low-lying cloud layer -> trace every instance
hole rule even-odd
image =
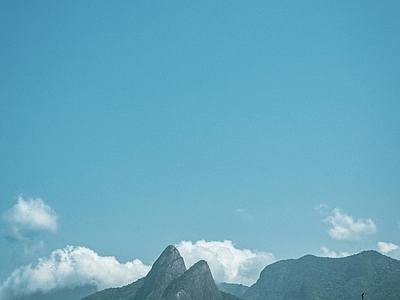
[[[353,217],[343,213],[337,208],[335,208],[332,213],[332,215],[326,218],[325,222],[331,226],[328,230],[329,235],[334,239],[341,241],[357,241],[361,240],[365,236],[372,235],[376,233],[376,226],[374,222],[369,218],[365,220],[357,219],[356,221]]]
[[[18,196],[17,203],[13,207],[3,214],[3,220],[5,224],[5,232],[6,236],[19,240],[24,240],[29,239],[30,234],[41,231],[45,231],[53,233],[57,231],[57,214],[52,210],[50,206],[46,205],[41,198],[28,198],[26,201],[22,196]]]
[[[79,286],[92,285],[101,290],[110,287],[119,287],[133,282],[147,274],[151,267],[144,264],[138,259],[123,264],[119,262],[112,256],[100,256],[90,248],[68,246],[64,248],[53,251],[50,256],[39,259],[36,265],[32,264],[15,269],[8,279],[4,282],[0,290],[0,297],[24,295],[40,292],[47,292],[55,289],[70,288]],[[206,260],[209,264],[215,280],[250,285],[257,280],[261,271],[266,265],[277,260],[271,253],[237,249],[231,241],[213,241],[209,242],[202,240],[195,243],[188,241],[183,241],[176,245],[185,261],[188,268],[196,262],[202,259]]]
[[[68,288],[87,285],[94,285],[99,290],[110,287],[122,286],[132,282],[146,275],[150,268],[137,259],[121,264],[113,256],[100,256],[92,250],[85,247],[78,247],[68,246],[65,248],[56,250],[51,253],[50,257],[46,257],[39,259],[37,265],[32,264],[15,269],[11,275],[3,284],[0,290],[0,297],[7,295],[15,296],[40,292],[47,292],[55,289]]]
[[[239,283],[247,285],[253,284],[258,278],[263,268],[267,265],[276,261],[274,255],[270,253],[259,251],[253,251],[246,249],[237,249],[232,242],[228,240],[222,241],[211,241],[209,242],[201,240],[194,243],[187,241],[183,241],[176,245],[185,261],[186,266],[189,267],[199,260],[203,259],[207,261],[209,265],[214,278],[216,281],[233,283]]]

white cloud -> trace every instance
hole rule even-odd
[[[356,241],[361,240],[363,236],[376,234],[376,226],[373,221],[369,218],[365,220],[356,220],[351,216],[344,214],[337,208],[335,208],[332,213],[334,213],[323,221],[327,223],[332,227],[328,229],[329,235],[333,238],[337,240],[344,241]]]
[[[392,243],[380,242],[378,242],[378,247],[379,251],[385,254],[394,250],[398,249],[399,247],[396,245]]]
[[[27,295],[37,292],[48,292],[55,289],[70,288],[79,286],[90,285],[96,286],[98,290],[125,285],[145,276],[152,267],[144,264],[138,259],[123,264],[119,262],[112,256],[100,256],[91,249],[84,247],[67,246],[66,248],[54,250],[49,257],[40,258],[36,264],[31,264],[15,269],[9,277],[0,288],[0,299],[7,298],[6,296],[17,297],[21,295]],[[261,271],[266,265],[276,261],[275,257],[270,253],[245,249],[237,249],[230,240],[208,242],[201,240],[194,243],[187,241],[183,241],[176,245],[185,261],[187,268],[202,259],[207,261],[215,279],[221,281],[251,285],[258,279]]]
[[[400,249],[398,245],[391,243],[384,242],[380,241],[377,245],[378,245],[378,251],[384,254],[396,259],[400,259]]]
[[[45,292],[59,288],[68,288],[77,286],[94,285],[100,290],[105,288],[122,286],[132,282],[146,275],[150,268],[137,259],[121,264],[113,256],[100,256],[92,250],[85,247],[79,247],[67,246],[66,248],[53,251],[49,257],[40,258],[36,266],[32,264],[15,269],[7,280],[3,284],[0,290],[0,295],[10,295],[15,296],[37,292]]]
[[[211,241],[209,242],[201,240],[194,243],[187,241],[183,241],[176,245],[177,248],[183,257],[188,268],[198,261],[202,259],[206,260],[209,265],[214,278],[216,281],[233,283],[239,283],[247,285],[253,284],[258,278],[263,268],[267,265],[276,261],[274,255],[270,253],[258,251],[253,251],[246,249],[237,249],[231,241],[227,240],[223,241]]]
[[[52,210],[50,206],[46,205],[42,199],[38,198],[29,198],[25,201],[22,196],[19,196],[15,205],[5,213],[3,215],[3,220],[7,226],[7,234],[8,236],[18,240],[26,240],[31,233],[42,231],[57,232],[57,214]]]
[[[346,257],[352,254],[349,253],[347,252],[341,252],[337,253],[337,252],[331,250],[325,246],[322,246],[319,251],[317,255],[323,257],[338,258],[342,257]]]

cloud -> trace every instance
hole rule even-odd
[[[41,292],[45,293],[53,290],[91,285],[100,290],[111,287],[119,287],[133,282],[147,274],[152,266],[145,265],[138,259],[123,264],[119,262],[112,256],[100,256],[91,249],[84,247],[67,246],[67,247],[53,251],[49,257],[40,258],[36,264],[31,264],[15,269],[0,288],[0,298],[15,297]],[[237,249],[230,240],[208,242],[201,240],[194,243],[187,241],[183,241],[176,245],[185,261],[187,268],[203,258],[207,261],[216,280],[221,281],[250,285],[257,280],[261,271],[266,265],[276,261],[275,257],[270,253],[245,249]]]
[[[235,211],[238,213],[248,220],[248,221],[253,222],[254,220],[254,218],[248,213],[247,213],[245,209],[241,208],[240,208]]]
[[[276,261],[274,255],[270,253],[258,251],[253,251],[246,249],[237,249],[231,241],[227,240],[223,241],[211,241],[209,242],[202,240],[193,243],[190,241],[183,241],[176,245],[177,248],[183,257],[188,268],[198,261],[202,259],[206,260],[210,267],[212,273],[215,280],[220,282],[239,283],[247,285],[253,284],[258,278],[263,268],[267,265]]]
[[[328,229],[329,235],[333,238],[340,241],[357,241],[361,240],[363,236],[372,235],[376,233],[376,226],[373,221],[369,218],[365,220],[356,220],[351,216],[344,214],[337,208],[335,208],[332,213],[334,213],[323,221],[327,223],[332,227]]]
[[[6,226],[6,236],[18,240],[29,240],[36,233],[41,231],[56,232],[58,227],[57,222],[57,214],[52,210],[50,206],[46,205],[42,199],[38,198],[29,198],[25,201],[21,195],[17,199],[17,203],[13,207],[3,214],[3,221]]]
[[[384,254],[396,259],[400,259],[400,249],[398,245],[391,243],[384,242],[380,241],[377,245],[378,247],[378,251]]]
[[[352,254],[349,253],[347,252],[341,252],[337,253],[337,252],[331,250],[325,246],[322,246],[319,251],[317,255],[318,256],[324,257],[337,258],[346,257]]]
[[[122,264],[117,261],[114,256],[100,256],[91,249],[84,247],[78,247],[68,246],[65,248],[56,250],[51,253],[50,257],[46,257],[39,259],[37,265],[32,264],[15,269],[7,280],[5,281],[0,289],[0,295],[7,295],[12,296],[25,295],[37,292],[47,292],[54,289],[69,288],[87,285],[94,285],[99,290],[110,287],[117,287],[125,285],[134,281],[146,275],[150,269],[150,266],[145,265],[138,259]]]
[[[324,213],[326,213],[324,212],[328,209],[328,205],[324,203],[320,203],[320,204],[314,207],[317,212],[321,214]]]
[[[392,243],[380,242],[378,242],[378,247],[379,251],[385,254],[394,250],[397,250],[399,247],[396,245]]]

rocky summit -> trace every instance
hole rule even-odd
[[[186,272],[181,276],[175,279],[164,291],[162,299],[168,300],[172,300],[179,299],[185,300],[206,299],[223,300],[222,295],[215,283],[211,274],[208,264],[203,259],[194,265]]]
[[[166,288],[171,282],[173,280],[185,273],[186,269],[184,261],[179,252],[174,246],[168,246],[162,253],[153,265],[150,271],[144,279],[143,284],[135,296],[133,300],[156,300],[160,299],[163,293]]]
[[[208,265],[206,261],[202,260],[197,263],[187,270],[182,257],[177,249],[173,246],[168,246],[156,261],[149,272],[146,276],[126,286],[119,288],[111,288],[93,294],[82,299],[83,300],[179,300],[231,300],[240,299],[235,296],[220,291],[215,283]]]

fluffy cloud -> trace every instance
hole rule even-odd
[[[351,255],[350,253],[346,252],[341,252],[337,253],[337,252],[331,250],[325,246],[322,246],[320,249],[320,250],[317,255],[323,257],[337,258],[344,257]]]
[[[380,241],[377,245],[378,245],[378,251],[393,258],[400,259],[400,250],[399,246],[392,243],[389,243]]]
[[[351,216],[344,214],[337,208],[335,208],[332,213],[333,214],[324,220],[332,227],[328,229],[329,235],[333,238],[337,240],[344,241],[356,241],[361,240],[362,237],[368,235],[372,235],[376,233],[376,226],[373,221],[369,218],[366,220],[356,220]]]
[[[6,235],[17,240],[24,240],[28,239],[29,235],[36,232],[42,231],[57,232],[57,216],[50,206],[46,205],[42,199],[38,198],[29,198],[25,201],[22,196],[19,196],[15,205],[3,215],[3,220],[6,225],[7,229]]]
[[[112,256],[100,256],[90,248],[69,246],[53,251],[50,256],[39,259],[37,263],[16,268],[0,288],[0,300],[8,296],[15,297],[22,295],[27,295],[37,292],[47,292],[58,289],[90,285],[96,286],[98,290],[126,285],[146,275],[151,267],[143,264],[140,260],[136,259],[130,262],[120,263]],[[208,261],[215,280],[250,285],[256,281],[261,271],[266,265],[276,261],[275,257],[270,253],[235,248],[234,244],[230,241],[215,241],[207,242],[203,240],[195,242],[183,241],[176,245],[185,261],[187,268],[202,259]]]
[[[0,295],[10,295],[15,296],[37,292],[46,292],[54,289],[88,285],[94,285],[100,290],[104,288],[122,286],[132,282],[146,275],[150,268],[137,259],[123,264],[119,263],[113,256],[106,257],[100,256],[92,250],[85,247],[79,247],[67,246],[66,248],[53,251],[49,257],[40,258],[36,265],[27,265],[14,270],[8,279],[3,284],[0,290]]]
[[[194,243],[187,241],[183,241],[176,245],[177,248],[183,257],[188,268],[198,261],[202,259],[206,260],[210,267],[212,273],[215,280],[220,282],[241,283],[247,285],[253,284],[258,278],[262,269],[267,265],[277,260],[275,259],[274,254],[258,251],[253,251],[246,249],[237,249],[231,241],[227,240],[223,241],[211,241],[209,242],[201,240]]]

